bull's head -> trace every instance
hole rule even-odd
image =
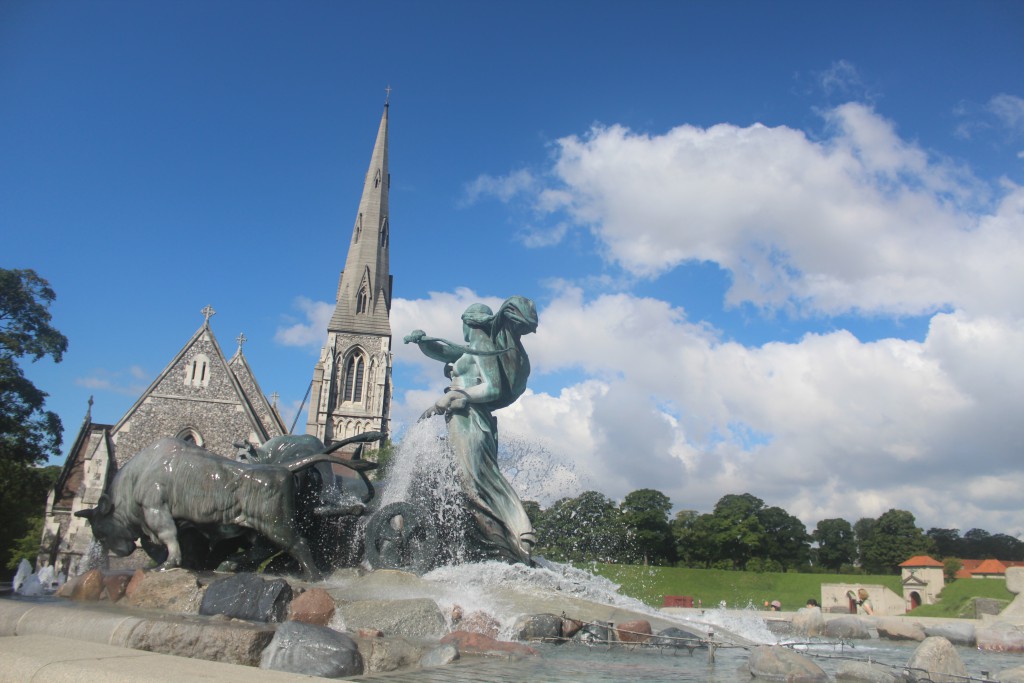
[[[89,522],[95,539],[115,555],[123,557],[131,554],[136,549],[134,533],[116,521],[113,515],[114,509],[113,501],[107,493],[103,493],[98,502],[97,507],[82,510],[75,512],[75,516],[86,518]]]

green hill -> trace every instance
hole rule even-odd
[[[620,585],[620,592],[655,607],[661,607],[665,595],[693,596],[695,607],[699,599],[705,608],[714,607],[724,600],[729,608],[762,607],[765,601],[780,600],[784,610],[794,610],[805,605],[808,598],[820,599],[820,585],[826,583],[880,584],[901,595],[902,591],[899,575],[850,575],[794,573],[759,573],[723,570],[608,564],[589,564],[582,568],[607,578]]]

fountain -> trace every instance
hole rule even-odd
[[[122,606],[118,616],[88,616],[53,605],[0,602],[0,635],[42,633],[60,623],[60,635],[86,641],[319,675],[353,675],[420,666],[414,681],[451,680],[449,671],[424,667],[450,663],[461,653],[477,679],[721,681],[819,671],[806,680],[826,680],[852,658],[880,662],[894,672],[906,667],[911,650],[891,643],[850,643],[795,634],[775,636],[762,615],[751,610],[656,610],[620,594],[615,584],[576,568],[532,556],[535,534],[516,491],[500,468],[495,410],[513,403],[525,390],[530,364],[520,337],[536,330],[536,310],[530,300],[512,296],[495,312],[477,303],[463,313],[465,345],[413,332],[404,339],[443,364],[451,385],[404,435],[386,483],[378,493],[365,474],[374,465],[360,458],[336,462],[328,447],[312,437],[283,437],[258,447],[246,446],[246,463],[217,466],[190,484],[194,493],[180,501],[166,493],[188,468],[210,465],[193,447],[165,446],[153,479],[117,477],[101,505],[87,513],[99,537],[123,553],[142,535],[158,559],[173,565],[174,553],[153,546],[187,536],[202,543],[179,543],[181,570],[116,575],[97,567],[60,589],[75,599],[106,597]],[[273,545],[257,540],[247,549],[247,559],[221,563],[215,544],[257,531],[269,536]],[[257,561],[282,570],[301,566],[307,582],[210,571],[252,568]],[[1020,655],[990,655],[982,664],[961,649],[972,670],[994,671],[1024,664]],[[354,495],[323,463],[342,464],[359,474],[364,487]],[[31,593],[54,577],[20,573],[20,587]],[[514,459],[516,481],[530,480],[530,455]],[[199,615],[241,616],[249,622],[204,621]],[[380,439],[380,433],[355,436],[357,443]],[[757,646],[788,641],[788,648],[763,649]],[[338,668],[325,665],[321,653],[329,651]],[[291,521],[290,530],[275,527],[283,518]],[[106,553],[96,553],[89,563],[99,565]],[[288,617],[287,628],[272,625]]]

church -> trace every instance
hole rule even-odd
[[[210,324],[215,310],[209,305],[202,309],[203,323],[119,421],[114,425],[92,422],[92,402],[46,505],[44,530],[36,567],[53,565],[58,571],[73,575],[92,548],[92,534],[87,521],[73,515],[77,511],[95,506],[117,470],[141,450],[161,437],[178,437],[224,457],[237,458],[236,442],[245,441],[256,444],[290,433],[273,402],[265,396],[243,352],[244,334],[236,337],[237,349],[230,359],[225,356]],[[388,164],[388,101],[384,106],[349,243],[347,257],[337,285],[335,309],[326,330],[326,341],[312,375],[305,433],[317,436],[325,445],[368,430],[390,434],[391,375],[392,369],[390,314],[393,281],[389,270],[390,228],[388,210],[390,179]]]

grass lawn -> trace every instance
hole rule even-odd
[[[939,597],[939,602],[933,605],[924,605],[910,612],[914,616],[964,618],[975,618],[973,598],[977,597],[994,598],[1010,602],[1015,597],[1006,588],[1005,580],[989,579],[961,579],[945,586]]]
[[[699,598],[705,608],[715,607],[724,599],[730,608],[746,608],[749,604],[762,609],[765,601],[780,600],[784,610],[790,611],[804,606],[808,598],[820,599],[820,584],[828,583],[881,584],[902,595],[900,577],[896,575],[854,575],[787,573],[760,573],[720,570],[609,564],[588,564],[581,567],[611,580],[621,586],[620,592],[655,607],[661,607],[665,595],[686,595],[693,596],[695,607]],[[990,581],[1004,586],[1004,582]]]

